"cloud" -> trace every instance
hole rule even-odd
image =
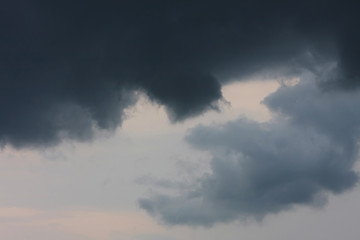
[[[354,187],[359,177],[352,167],[358,156],[358,145],[360,121],[360,114],[356,105],[360,98],[359,90],[349,93],[338,91],[323,91],[315,85],[314,74],[304,75],[300,84],[293,86],[283,86],[264,100],[265,105],[272,111],[278,112],[270,121],[263,123],[256,122],[242,118],[225,124],[209,126],[198,126],[191,130],[186,139],[191,146],[211,154],[211,172],[204,175],[195,181],[191,187],[181,189],[175,194],[166,194],[159,191],[139,200],[140,206],[164,224],[176,225],[210,226],[216,223],[236,220],[255,219],[259,220],[267,215],[287,210],[299,205],[322,206],[326,203],[328,193],[339,194]]]
[[[304,69],[317,72],[320,67],[329,61],[338,62],[338,77],[325,80],[329,86],[351,88],[359,84],[359,32],[356,27],[359,19],[357,2],[349,4],[342,1],[279,1],[275,2],[261,1],[187,1],[177,2],[155,1],[112,1],[77,3],[70,1],[51,2],[14,0],[1,3],[0,17],[2,37],[0,41],[0,97],[0,139],[3,144],[11,144],[17,147],[29,146],[46,146],[56,144],[64,138],[86,140],[92,137],[95,129],[111,130],[120,125],[124,117],[124,110],[137,102],[132,93],[140,91],[147,93],[152,101],[166,106],[170,118],[174,121],[180,121],[208,110],[218,108],[218,101],[222,98],[220,89],[222,84],[234,78],[243,79],[256,74],[296,75]]]

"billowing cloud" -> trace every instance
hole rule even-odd
[[[357,107],[360,97],[359,90],[348,93],[333,91],[324,92],[316,86],[314,76],[310,74],[295,86],[283,86],[263,101],[272,112],[279,112],[270,121],[263,123],[256,122],[242,118],[222,125],[206,126],[199,126],[192,129],[186,139],[194,148],[211,153],[211,172],[194,181],[191,187],[183,188],[175,194],[155,193],[139,200],[140,206],[163,223],[174,225],[178,224],[210,226],[215,223],[235,220],[260,219],[269,214],[281,212],[300,205],[323,206],[326,202],[328,193],[338,194],[354,187],[359,177],[352,167],[358,156],[358,145],[360,122],[360,112]]]
[[[0,141],[4,144],[11,144],[18,147],[55,144],[65,137],[81,140],[92,138],[95,129],[113,129],[122,123],[124,110],[135,103],[134,91],[145,91],[152,101],[165,105],[172,120],[179,121],[211,109],[217,109],[221,94],[221,84],[234,78],[242,79],[257,74],[295,75],[305,68],[318,74],[319,67],[331,61],[337,63],[338,76],[325,79],[329,86],[350,88],[359,84],[359,57],[358,4],[341,1],[211,1],[101,1],[88,1],[84,3],[69,1],[35,1],[13,0],[0,3],[1,38],[0,43]]]

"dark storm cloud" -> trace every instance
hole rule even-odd
[[[179,121],[210,109],[217,109],[218,100],[222,98],[220,89],[221,84],[232,78],[245,78],[254,74],[296,74],[305,68],[315,71],[329,61],[338,62],[339,76],[331,79],[331,86],[348,88],[359,85],[359,32],[356,27],[359,20],[358,3],[342,1],[160,1],[36,1],[15,0],[0,2],[0,85],[0,139],[4,144],[9,143],[17,146],[54,144],[64,136],[77,139],[87,139],[92,136],[94,128],[113,129],[122,122],[124,109],[135,103],[132,91],[139,90],[146,92],[153,101],[165,105],[172,120]]]
[[[260,123],[242,119],[221,125],[205,127],[199,126],[191,130],[187,140],[191,145],[200,150],[207,151],[212,155],[211,166],[211,173],[206,174],[193,183],[192,187],[184,188],[174,195],[168,194],[154,193],[150,196],[139,200],[140,206],[162,222],[168,224],[174,225],[178,224],[210,226],[215,223],[236,220],[243,220],[249,218],[261,219],[268,214],[288,210],[297,205],[323,206],[326,202],[328,192],[338,194],[353,187],[358,179],[358,174],[352,169],[358,156],[358,145],[360,122],[360,112],[357,107],[360,97],[359,90],[347,94],[335,91],[323,92],[315,85],[315,79],[304,80],[294,87],[283,87],[266,98],[265,103],[270,109],[282,113],[267,123]]]

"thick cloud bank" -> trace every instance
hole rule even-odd
[[[212,155],[211,166],[211,172],[201,177],[189,188],[184,188],[176,195],[154,193],[150,196],[139,200],[140,206],[163,223],[174,225],[178,224],[210,226],[215,223],[251,218],[260,219],[269,214],[287,210],[297,205],[323,206],[326,202],[326,198],[329,193],[337,194],[349,189],[356,184],[358,176],[353,167],[358,155],[358,146],[360,123],[360,111],[357,106],[360,99],[360,91],[348,93],[334,91],[322,92],[315,84],[314,79],[300,81],[298,85],[291,87],[282,87],[263,101],[271,111],[279,113],[270,121],[265,123],[259,123],[241,118],[236,121],[214,126],[199,126],[193,129],[187,137],[187,141],[196,148],[208,152]]]
[[[297,74],[305,69],[318,73],[319,67],[330,61],[337,63],[337,75],[324,80],[329,86],[350,88],[359,85],[359,69],[360,35],[358,30],[359,14],[359,4],[354,1],[206,1],[199,0],[189,1],[71,1],[14,0],[0,2],[0,116],[0,143],[18,146],[57,144],[63,137],[84,140],[91,138],[95,129],[113,129],[121,123],[125,110],[136,102],[133,91],[145,91],[153,101],[165,105],[172,120],[179,121],[210,109],[217,109],[218,100],[222,98],[220,89],[222,83],[236,77],[240,79],[256,74]]]

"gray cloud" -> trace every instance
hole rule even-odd
[[[215,1],[102,1],[88,1],[84,4],[72,1],[34,1],[14,0],[0,2],[1,37],[0,42],[0,141],[4,144],[11,144],[18,147],[27,146],[45,146],[58,143],[65,137],[81,140],[92,138],[95,129],[113,129],[122,123],[124,110],[135,103],[132,92],[140,90],[146,92],[153,101],[165,106],[172,121],[180,121],[210,109],[217,109],[218,101],[222,98],[220,89],[222,84],[236,77],[242,79],[257,74],[296,75],[304,69],[315,71],[330,60],[338,63],[338,76],[326,80],[327,85],[337,88],[351,88],[359,85],[359,58],[358,3],[339,1]],[[71,120],[62,121],[71,112]]]
[[[315,129],[320,132],[329,136],[335,141],[342,143],[348,143],[350,146],[359,136],[359,127],[360,111],[357,111],[355,103],[360,100],[359,91],[346,92],[335,90],[323,91],[313,84],[307,82],[293,88],[280,88],[276,93],[265,98],[264,102],[271,111],[280,113],[289,118],[290,122],[296,125]],[[337,74],[330,68],[324,75],[333,74]],[[307,74],[306,78],[310,81],[315,76]]]
[[[194,148],[212,153],[211,172],[198,179],[191,188],[184,188],[175,194],[155,193],[139,200],[140,206],[163,223],[173,225],[177,224],[210,226],[215,223],[252,218],[260,219],[269,214],[288,210],[298,205],[324,206],[329,193],[339,194],[355,186],[358,176],[353,167],[358,155],[358,132],[360,125],[360,113],[355,106],[360,99],[359,91],[348,94],[337,91],[324,92],[315,85],[315,80],[307,75],[298,85],[291,87],[284,86],[266,98],[264,102],[269,110],[281,112],[269,122],[261,123],[243,119],[221,125],[209,126],[199,126],[191,130],[186,139]]]

